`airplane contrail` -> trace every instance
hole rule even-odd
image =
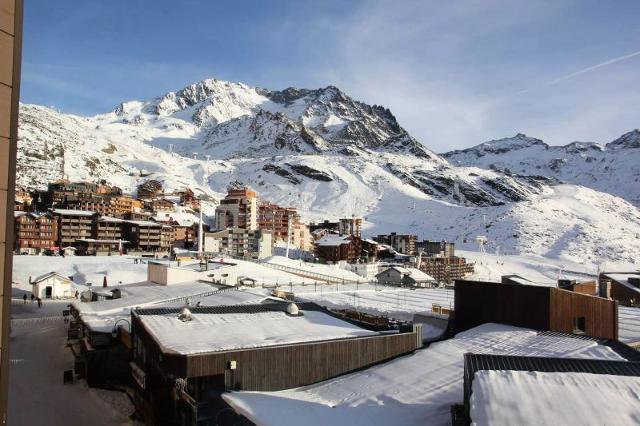
[[[632,53],[619,57],[611,59],[606,61],[583,69],[563,76],[556,79],[548,83],[548,85],[554,85],[558,83],[589,72],[602,67],[606,66],[629,59],[636,56],[640,56],[640,50]]]

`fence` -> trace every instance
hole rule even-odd
[[[271,269],[284,271],[302,277],[307,278],[334,284],[345,283],[360,283],[360,281],[348,280],[334,276],[291,267],[282,265],[264,262],[257,262],[261,265]],[[363,280],[364,283],[367,280]]]

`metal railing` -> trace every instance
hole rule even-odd
[[[268,268],[282,271],[306,278],[315,279],[320,281],[324,281],[328,283],[338,284],[343,283],[343,284],[352,283],[358,283],[361,281],[348,280],[335,276],[314,272],[303,269],[300,269],[287,266],[260,261],[258,261],[259,264]],[[363,278],[363,282],[368,280],[364,279]]]

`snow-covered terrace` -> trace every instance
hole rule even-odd
[[[121,298],[90,302],[75,301],[71,304],[79,313],[84,324],[95,332],[110,332],[117,321],[121,319],[130,319],[131,308],[149,306],[184,297],[191,297],[218,289],[220,287],[200,282],[188,282],[165,286],[147,282],[139,283],[114,287],[109,287],[105,290],[119,289],[121,293]],[[98,292],[104,289],[97,288]]]
[[[270,310],[251,312],[223,313],[199,312],[194,308],[190,321],[182,321],[175,312],[159,314],[140,313],[138,317],[145,328],[168,353],[191,354],[253,348],[289,344],[377,335],[378,333],[360,328],[320,311],[306,310],[299,316],[291,316],[282,311]]]
[[[463,401],[463,357],[465,352],[529,356],[601,359],[612,360],[624,360],[609,347],[599,345],[596,341],[560,336],[538,335],[535,331],[498,324],[486,324],[456,335],[451,339],[434,344],[413,354],[358,372],[306,387],[276,392],[237,392],[223,394],[223,398],[237,411],[256,424],[265,425],[280,425],[290,423],[291,419],[303,419],[306,425],[347,424],[353,426],[394,425],[447,425],[451,424],[450,407]],[[521,402],[525,404],[532,394]]]

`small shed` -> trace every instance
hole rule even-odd
[[[33,280],[29,280],[32,287],[32,294],[36,297],[43,299],[73,298],[75,294],[75,291],[72,286],[73,282],[69,279],[55,272],[51,272],[37,277]]]
[[[429,287],[437,284],[436,280],[427,274],[415,268],[412,268],[393,266],[375,275],[379,282],[389,284],[414,286],[419,287]]]

